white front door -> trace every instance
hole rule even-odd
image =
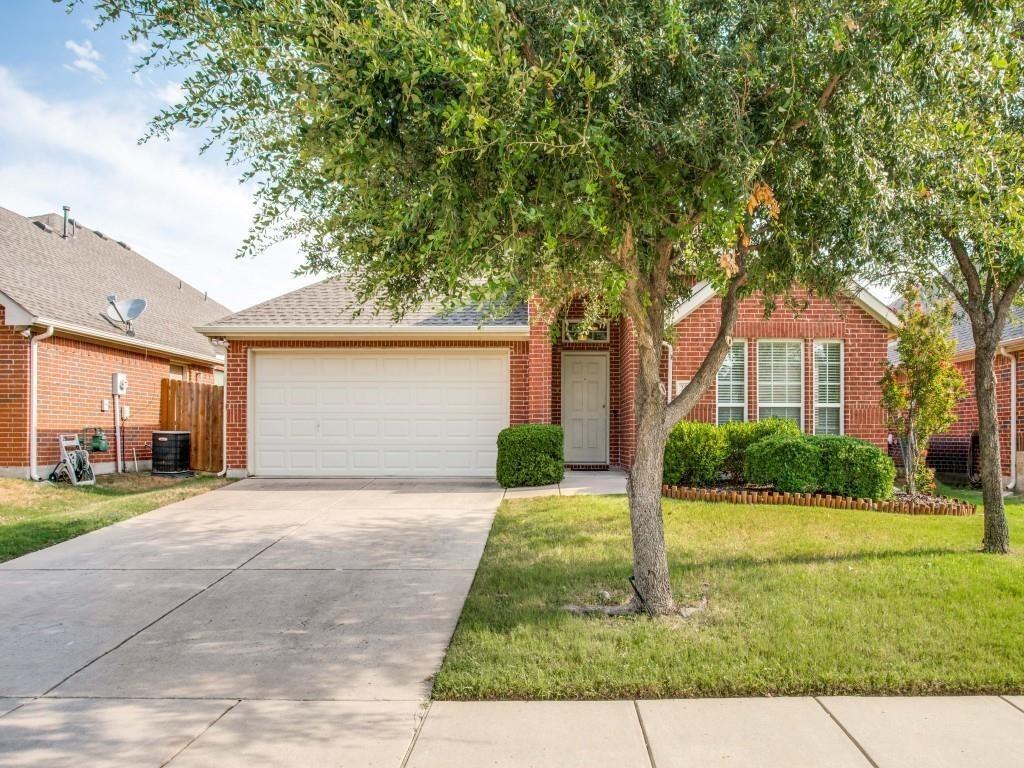
[[[565,462],[569,463],[582,464],[596,463],[603,464],[608,462],[608,353],[582,352],[563,352],[561,381],[562,403],[561,421],[564,431]]]

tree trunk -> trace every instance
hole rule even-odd
[[[994,339],[976,340],[975,359],[975,387],[978,411],[980,464],[984,510],[984,528],[983,551],[993,553],[1007,553],[1009,549],[1009,531],[1004,509],[996,389],[994,367],[996,344]]]
[[[665,442],[667,435],[664,425],[666,404],[660,381],[661,334],[653,329],[637,329],[638,367],[634,405],[635,411],[635,454],[627,487],[631,521],[635,585],[648,611],[654,615],[664,615],[675,609],[668,569],[663,523],[661,490]]]
[[[903,452],[904,468],[907,490],[912,495],[916,493],[917,447],[913,421],[909,420],[908,427],[904,439]]]

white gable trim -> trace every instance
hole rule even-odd
[[[886,304],[857,283],[851,283],[843,292],[869,314],[881,323],[892,330],[897,329],[900,324],[896,313]],[[680,304],[673,314],[671,325],[676,325],[699,308],[709,300],[717,295],[711,284],[707,280],[695,285],[690,298]]]
[[[4,306],[5,314],[5,319],[4,324],[8,326],[27,326],[32,325],[35,321],[35,316],[21,305],[4,292],[0,292],[0,305]]]
[[[676,325],[699,308],[716,295],[714,288],[708,281],[703,281],[694,286],[690,297],[679,306],[673,315],[671,325]]]

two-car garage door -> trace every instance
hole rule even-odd
[[[497,433],[509,424],[509,362],[507,350],[354,350],[323,352],[253,352],[250,371],[251,432],[250,441],[251,472],[265,476],[494,476]]]

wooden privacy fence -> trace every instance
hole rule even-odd
[[[167,379],[163,379],[161,383],[160,430],[186,430],[191,432],[190,445],[190,463],[193,470],[219,473],[223,467],[223,422],[224,386]]]

